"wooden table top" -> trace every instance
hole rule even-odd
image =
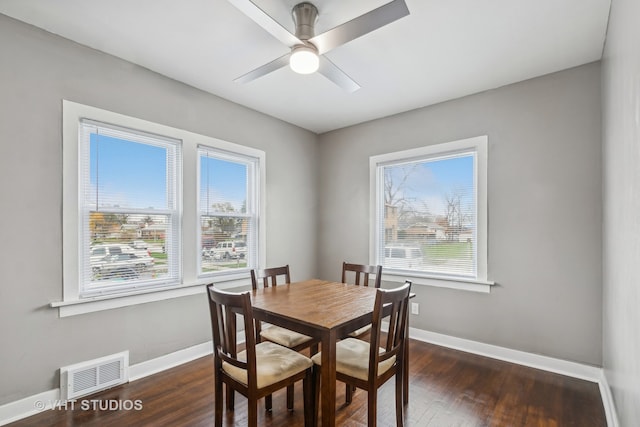
[[[373,310],[376,294],[376,288],[327,281],[315,279],[253,290],[251,295],[253,310],[269,313],[298,322],[304,323],[314,329],[331,329],[339,327],[358,319],[370,316]]]

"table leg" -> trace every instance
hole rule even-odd
[[[322,427],[335,426],[335,420],[336,380],[336,335],[335,331],[330,331],[322,337],[321,346],[321,405]]]

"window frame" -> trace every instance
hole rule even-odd
[[[197,194],[198,236],[197,243],[200,251],[202,247],[201,221],[203,214],[203,210],[200,204],[200,196],[202,189],[200,185],[201,181],[201,155],[205,152],[212,154],[213,158],[220,160],[244,164],[247,168],[247,198],[246,202],[247,212],[227,216],[247,218],[251,224],[251,232],[246,241],[247,251],[246,260],[247,266],[242,268],[206,273],[202,271],[202,256],[198,257],[197,271],[200,278],[222,280],[226,277],[242,274],[247,274],[253,268],[259,269],[259,248],[261,224],[260,218],[261,194],[260,182],[261,164],[259,157],[229,151],[206,145],[199,145],[197,149]],[[209,215],[213,217],[222,215]]]
[[[383,280],[398,282],[403,282],[408,279],[415,284],[457,289],[488,293],[494,282],[488,280],[488,235],[487,186],[488,146],[488,137],[484,135],[460,140],[430,145],[413,149],[371,156],[370,161],[370,252],[369,256],[371,264],[379,264],[380,255],[384,249],[384,227],[380,227],[384,220],[384,184],[383,167],[391,165],[442,157],[458,153],[475,151],[476,187],[476,224],[477,230],[476,251],[476,276],[472,278],[461,277],[453,275],[431,274],[423,272],[383,268]]]
[[[151,134],[147,132],[81,117],[79,124],[78,146],[79,154],[79,166],[78,201],[81,218],[79,224],[80,250],[78,254],[80,271],[78,299],[84,299],[92,296],[136,293],[140,290],[159,290],[163,288],[179,285],[181,278],[181,235],[180,218],[182,210],[182,188],[179,184],[182,173],[182,140]],[[169,219],[166,233],[171,237],[166,248],[169,255],[167,277],[158,279],[138,282],[126,282],[120,285],[110,283],[102,284],[89,280],[89,270],[90,232],[85,226],[89,220],[92,200],[86,197],[90,183],[90,128],[102,129],[108,132],[122,135],[112,137],[136,143],[142,143],[166,149],[167,157],[167,206],[161,209],[101,207],[95,206],[96,212],[127,213],[132,215],[165,216]]]
[[[225,151],[257,158],[259,163],[258,180],[258,223],[263,222],[265,217],[266,156],[264,151],[176,128],[69,101],[62,100],[63,167],[62,234],[63,287],[61,300],[51,302],[50,306],[59,309],[60,318],[91,312],[204,293],[204,284],[211,282],[211,277],[200,277],[199,272],[200,243],[198,235],[199,219],[197,210],[198,190],[197,174],[198,164],[197,146],[206,146]],[[180,273],[179,284],[107,295],[98,295],[82,298],[79,293],[81,276],[79,254],[83,244],[80,229],[81,212],[79,186],[81,178],[79,144],[79,124],[83,118],[158,135],[182,141],[182,164],[177,186],[182,189],[180,216],[181,240]],[[248,285],[250,282],[245,271],[216,277],[217,285],[222,289]],[[257,229],[257,266],[265,265],[266,234],[263,226]]]

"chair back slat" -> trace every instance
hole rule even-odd
[[[343,283],[348,283],[348,272],[354,273],[354,279],[353,284],[358,285],[369,286],[370,275],[374,275],[374,287],[379,288],[381,283],[382,269],[382,265],[371,265],[355,264],[343,262],[341,282]]]

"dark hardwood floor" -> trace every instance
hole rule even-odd
[[[405,424],[411,426],[561,426],[593,427],[607,426],[598,384],[411,340],[410,349],[410,397],[405,414]],[[8,425],[11,426],[213,426],[213,375],[212,356],[208,356],[149,377],[77,400],[74,408],[50,410]],[[296,387],[295,408],[291,414],[286,409],[284,389],[273,395],[273,412],[266,413],[260,401],[259,426],[303,426],[302,388],[299,383]],[[344,406],[344,385],[338,384],[337,426],[366,426],[366,392],[358,390],[351,405]],[[378,391],[378,426],[391,426],[395,424],[394,399],[394,385],[392,379]],[[235,412],[225,412],[224,421],[226,426],[246,426],[246,400],[237,394]],[[123,410],[111,409],[121,406]]]

